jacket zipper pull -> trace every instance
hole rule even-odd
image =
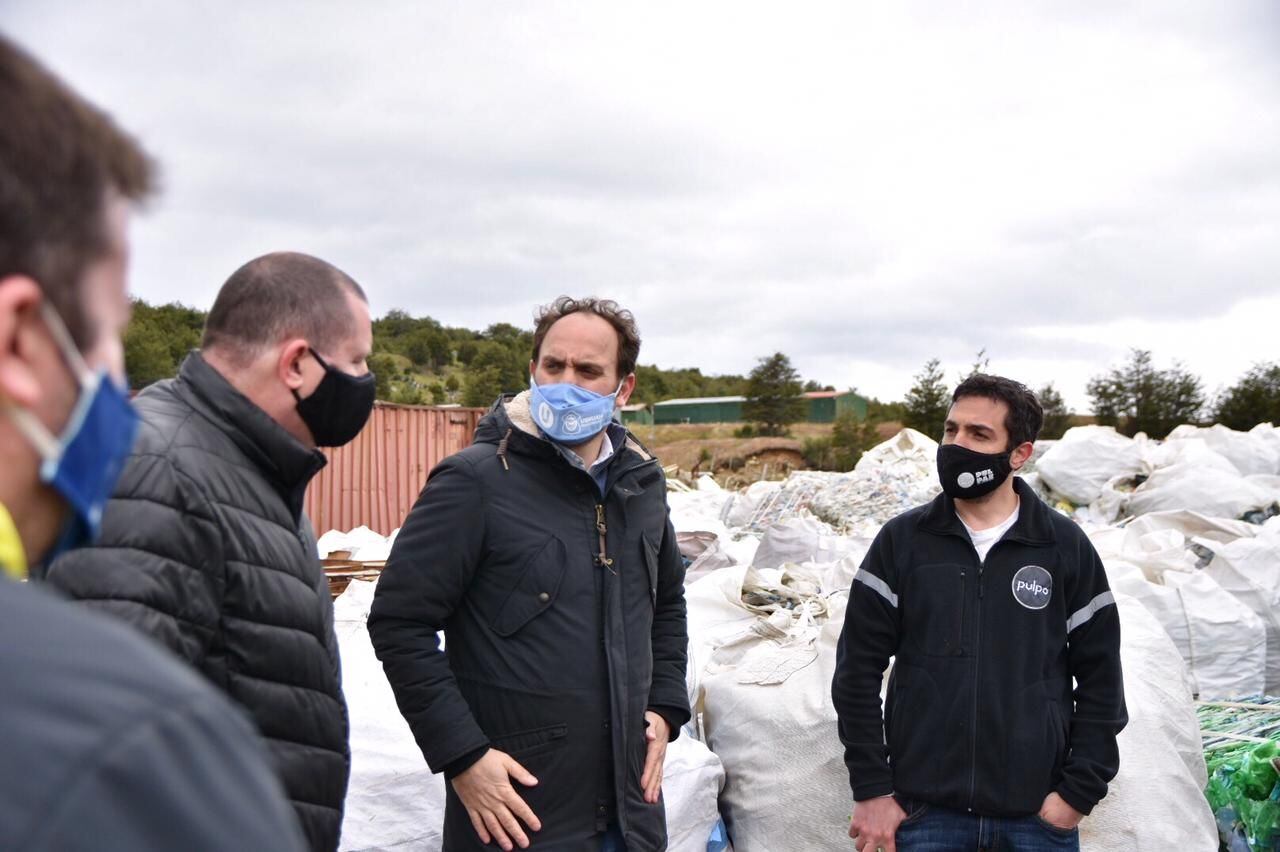
[[[608,568],[610,572],[616,575],[616,573],[613,569],[613,560],[608,558],[606,540],[607,527],[605,519],[605,507],[601,504],[596,504],[596,526],[599,536],[599,552],[595,558],[596,565]]]

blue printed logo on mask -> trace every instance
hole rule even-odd
[[[557,383],[540,386],[530,377],[531,405],[535,419],[546,436],[553,441],[572,445],[586,442],[604,430],[611,420],[616,397],[623,383],[611,395],[603,395],[571,383]]]

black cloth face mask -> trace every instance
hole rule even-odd
[[[944,444],[939,446],[937,453],[937,465],[939,476],[944,492],[954,499],[975,499],[991,493],[1001,485],[1012,472],[1011,452],[986,454],[967,449],[957,444]]]
[[[309,353],[325,369],[325,376],[310,396],[303,399],[295,388],[292,392],[297,402],[296,407],[319,447],[337,447],[347,444],[359,433],[368,420],[373,408],[376,394],[376,379],[372,371],[360,376],[350,375],[331,366],[312,348],[308,346]]]

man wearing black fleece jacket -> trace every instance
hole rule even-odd
[[[1025,386],[999,376],[975,375],[956,389],[937,459],[944,494],[891,520],[878,535],[853,582],[832,689],[855,802],[850,831],[859,852],[1001,849],[1079,849],[1078,823],[1103,797],[1118,768],[1117,735],[1127,722],[1121,670],[1119,617],[1101,561],[1082,531],[1069,519],[1050,509],[1012,473],[1028,461],[1044,417],[1039,402]],[[880,698],[881,677],[892,656],[895,660],[882,716]]]

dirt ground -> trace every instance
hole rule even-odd
[[[691,482],[699,473],[712,473],[723,487],[738,488],[763,479],[784,479],[793,471],[807,468],[802,453],[804,440],[831,437],[832,424],[794,423],[787,437],[734,438],[734,434],[743,424],[680,424],[632,427],[632,431],[659,459],[665,467],[678,466],[680,478]],[[903,428],[899,422],[877,424],[877,433],[886,441]]]
[[[724,468],[738,469],[744,466],[750,459],[766,455],[775,457],[778,462],[789,458],[793,469],[802,463],[802,442],[793,438],[763,438],[743,439],[723,438],[719,439],[698,439],[682,440],[649,447],[665,466],[678,465],[683,471],[696,472],[710,472]]]
[[[652,448],[689,440],[745,440],[734,438],[734,432],[742,427],[742,423],[729,423],[725,424],[674,424],[653,426],[635,425],[630,427],[633,433],[647,446]],[[801,423],[791,426],[791,434],[787,437],[800,441],[806,438],[827,436],[831,434],[832,424]]]

